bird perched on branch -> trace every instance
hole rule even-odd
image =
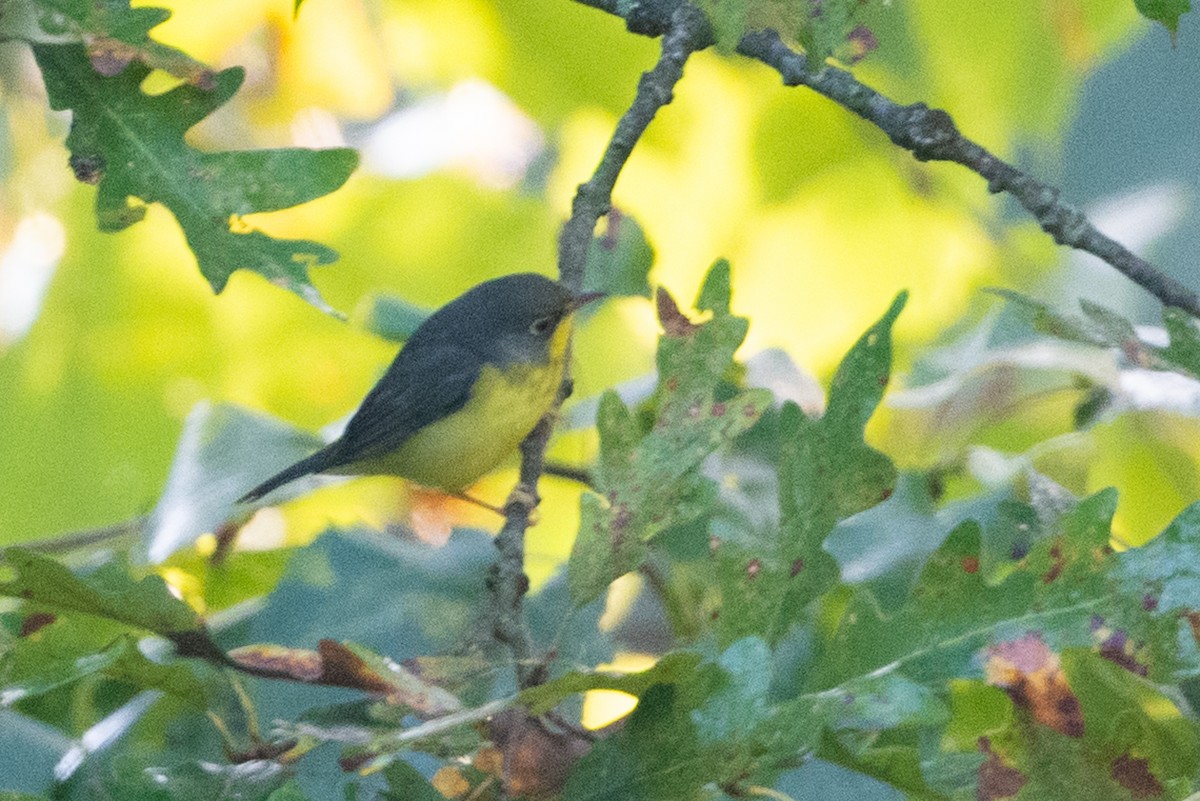
[[[340,437],[312,455],[288,467],[246,493],[238,502],[251,502],[296,479],[316,472],[349,475],[392,474],[457,495],[508,457],[554,405],[563,382],[573,313],[602,293],[574,294],[560,284],[538,274],[518,273],[483,282],[439,309],[417,328],[377,384],[369,392]]]

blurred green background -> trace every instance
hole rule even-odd
[[[620,20],[566,0],[307,0],[294,18],[292,0],[179,0],[155,36],[216,67],[244,65],[248,80],[232,102],[189,132],[189,142],[204,150],[349,144],[363,152],[363,164],[342,190],[302,207],[243,220],[274,235],[311,238],[336,248],[342,260],[313,272],[319,291],[351,320],[342,323],[244,271],[214,298],[168,211],[153,206],[145,221],[115,236],[96,232],[93,187],[75,183],[66,164],[67,115],[51,113],[26,46],[0,44],[0,546],[123,521],[155,506],[187,415],[201,402],[239,404],[314,430],[350,413],[397,347],[363,329],[372,298],[386,294],[432,308],[483,279],[518,270],[554,271],[555,236],[577,184],[586,179],[658,44],[626,32]],[[912,295],[898,329],[898,372],[921,384],[918,353],[994,322],[998,300],[977,290],[1003,284],[1071,306],[1082,289],[1147,323],[1157,321],[1154,303],[1103,266],[1070,257],[966,169],[918,163],[865,122],[758,65],[709,52],[694,57],[672,103],[652,125],[616,186],[615,205],[642,225],[657,256],[651,278],[688,300],[713,259],[733,261],[735,309],[752,320],[744,355],[779,346],[805,371],[826,379],[839,356],[903,287]],[[1130,0],[1050,0],[981,6],[948,0],[880,4],[870,21],[881,46],[855,73],[896,100],[945,107],[968,136],[1065,187],[1067,199],[1098,210],[1108,229],[1194,287],[1200,160],[1191,138],[1200,121],[1194,98],[1200,57],[1194,14],[1184,18],[1175,48],[1164,30],[1139,19]],[[1151,535],[1200,492],[1196,416],[1166,407],[1120,411],[1065,445],[1071,462],[1051,475],[1078,492],[1114,484],[1122,491],[1118,527],[1134,542]],[[884,410],[871,428],[875,443],[905,467],[927,467],[981,445],[1010,456],[1072,429],[1071,410],[1079,399],[1067,386],[1010,417],[995,398],[979,400],[969,426],[956,428],[937,405],[915,403]],[[588,321],[578,337],[576,402],[652,370],[656,328],[648,302],[622,298]],[[301,542],[331,517],[380,525],[410,508],[396,481],[368,479],[295,505],[289,536]],[[568,550],[576,490],[556,481],[532,548],[542,576]],[[557,457],[585,462],[594,443],[582,435],[561,438]],[[156,74],[145,90],[163,91],[170,81]]]

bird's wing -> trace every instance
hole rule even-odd
[[[402,350],[385,374],[368,394],[348,424],[340,440],[339,463],[345,464],[383,456],[395,450],[420,429],[459,410],[467,403],[483,365],[482,360],[472,351],[450,343],[424,342],[421,347]]]

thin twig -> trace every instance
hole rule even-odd
[[[660,58],[652,70],[642,75],[634,101],[622,117],[591,179],[578,187],[572,206],[572,214],[560,233],[558,261],[561,282],[576,292],[581,288],[586,258],[596,223],[610,208],[613,187],[633,148],[660,108],[672,101],[674,88],[682,76],[684,64],[693,52],[708,46],[712,36],[708,23],[702,12],[689,4],[679,4],[674,10],[662,42]]]
[[[493,602],[493,632],[497,640],[509,648],[515,661],[518,687],[523,689],[538,683],[538,666],[534,656],[535,649],[522,608],[523,598],[528,589],[528,578],[524,572],[524,537],[532,511],[538,502],[537,483],[543,467],[545,449],[553,426],[553,414],[548,414],[520,445],[521,459],[518,484],[505,508],[505,522],[495,541],[499,554],[491,569],[488,586]]]
[[[903,106],[864,84],[848,72],[829,65],[811,70],[805,57],[789,48],[773,30],[751,32],[743,36],[737,49],[741,54],[760,61],[779,72],[787,86],[804,85],[867,120],[921,161],[950,161],[966,167],[987,180],[989,192],[1011,194],[1058,244],[1095,255],[1164,303],[1200,317],[1200,296],[1098,230],[1081,211],[1060,200],[1060,190],[1037,179],[992,154],[987,149],[960,134],[948,112],[918,103]],[[614,0],[574,0],[579,3],[625,18],[628,30],[653,37],[662,34],[666,21],[679,11],[682,0],[641,0],[637,3]]]
[[[356,726],[339,726],[329,727],[301,722],[276,722],[274,734],[286,736],[305,736],[324,742],[335,742],[358,745],[374,744],[380,747],[397,746],[443,733],[470,723],[486,720],[505,710],[515,702],[515,696],[489,702],[479,707],[464,710],[439,717],[390,735],[381,735],[373,730]]]
[[[593,477],[590,471],[583,468],[576,467],[558,462],[546,461],[544,465],[543,474],[566,479],[590,487],[593,483]]]
[[[142,515],[135,518],[112,525],[66,533],[38,540],[16,543],[19,547],[44,553],[62,553],[126,537],[139,536],[150,516]]]
[[[587,255],[598,220],[610,210],[612,189],[631,152],[659,109],[672,100],[674,86],[681,78],[688,57],[712,39],[705,16],[691,5],[678,4],[663,39],[660,58],[652,69],[641,77],[633,103],[622,117],[592,177],[578,188],[570,216],[560,233],[558,261],[560,281],[575,293],[582,288]],[[537,482],[544,470],[545,452],[559,405],[570,393],[571,380],[566,376],[556,407],[522,443],[519,484],[505,507],[506,520],[495,542],[500,553],[488,581],[493,605],[493,631],[496,639],[510,648],[516,665],[518,687],[525,688],[541,682],[546,670],[538,657],[522,610],[522,601],[529,585],[524,570],[524,536],[538,499]]]

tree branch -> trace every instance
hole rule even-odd
[[[112,525],[60,534],[43,539],[14,543],[20,547],[44,553],[62,553],[96,545],[109,541],[135,537],[141,534],[149,518],[147,514]]]
[[[918,103],[903,106],[862,83],[849,72],[827,65],[818,70],[810,69],[804,56],[790,49],[774,31],[766,30],[744,34],[737,49],[740,54],[760,61],[779,72],[787,86],[804,85],[876,125],[895,143],[922,161],[950,161],[966,167],[987,180],[990,193],[1010,193],[1057,243],[1095,255],[1167,305],[1178,307],[1200,318],[1200,296],[1099,231],[1080,211],[1059,199],[1059,190],[1032,177],[961,134],[947,112]],[[687,5],[680,0],[575,0],[580,3],[625,18],[628,30],[650,36],[658,36],[665,21]]]
[[[675,85],[681,79],[684,65],[692,53],[708,46],[712,40],[710,28],[702,12],[689,4],[676,2],[663,38],[660,58],[652,70],[642,74],[634,101],[622,117],[591,179],[578,187],[572,206],[572,214],[560,233],[558,259],[560,280],[574,291],[580,291],[588,251],[596,224],[610,209],[613,187],[633,148],[660,108],[671,102]],[[598,1],[593,4],[606,10],[610,4]]]
[[[380,735],[379,731],[352,725],[324,726],[303,722],[276,721],[274,734],[284,737],[310,737],[319,741],[365,746],[373,744],[392,749],[402,745],[444,733],[468,724],[477,723],[488,719],[503,711],[515,702],[516,696],[491,701],[476,708],[467,709],[442,716],[388,735]]]
[[[948,112],[921,104],[900,105],[858,81],[850,73],[829,65],[816,72],[809,69],[805,58],[785,45],[775,31],[761,31],[744,35],[737,50],[778,70],[787,86],[805,85],[879,127],[896,144],[910,151],[920,161],[950,161],[966,167],[987,180],[990,193],[1010,193],[1037,221],[1042,228],[1058,244],[1095,255],[1163,302],[1200,318],[1200,296],[1099,231],[1082,212],[1059,199],[1060,192],[992,154],[987,149],[960,134]]]
[[[575,293],[581,291],[588,252],[598,220],[610,210],[612,189],[634,146],[661,107],[672,101],[674,85],[682,78],[683,67],[691,53],[708,45],[712,38],[706,18],[697,8],[672,0],[675,7],[663,38],[660,57],[655,66],[641,77],[634,100],[623,115],[592,177],[578,188],[570,216],[560,233],[558,261],[560,281]],[[499,554],[488,581],[493,610],[493,632],[498,640],[509,647],[515,660],[518,686],[523,689],[543,681],[543,665],[535,656],[535,649],[521,608],[529,583],[524,571],[524,538],[532,511],[538,502],[537,483],[544,469],[544,455],[559,405],[570,394],[571,380],[565,376],[562,392],[554,408],[521,444],[520,481],[505,507],[505,522],[495,541]],[[596,0],[596,6],[608,11],[616,10],[615,4]]]

